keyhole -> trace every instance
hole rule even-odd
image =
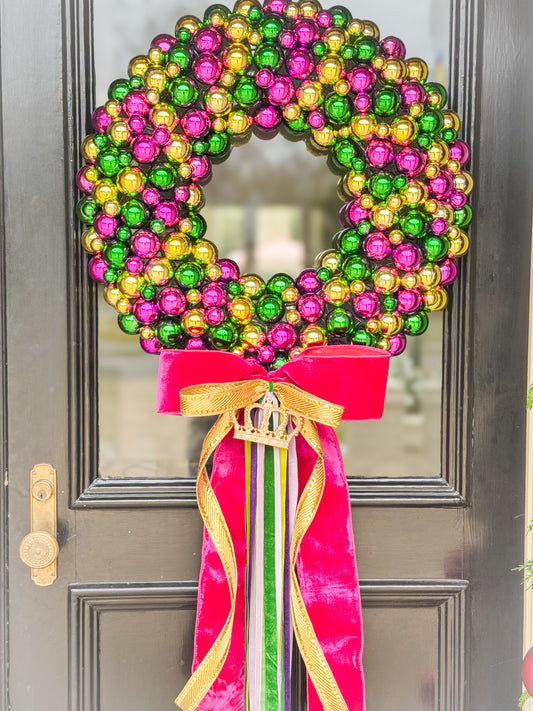
[[[39,481],[34,485],[33,490],[33,497],[42,502],[43,502],[49,499],[52,495],[52,487],[50,483],[46,481]]]

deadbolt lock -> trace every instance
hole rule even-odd
[[[37,464],[31,472],[30,490],[31,494],[31,532],[25,536],[20,545],[19,549],[21,560],[30,567],[32,580],[39,586],[47,586],[52,584],[57,576],[57,559],[59,552],[59,546],[57,540],[57,481],[56,472],[50,464]]]

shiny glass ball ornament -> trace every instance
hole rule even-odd
[[[219,3],[209,7],[201,20],[189,14],[177,21],[175,33],[156,36],[146,54],[132,58],[127,77],[111,83],[106,103],[92,112],[93,133],[81,143],[82,166],[75,175],[81,197],[75,210],[84,227],[82,238],[91,277],[106,286],[105,298],[119,313],[119,326],[128,333],[138,333],[144,350],[154,354],[165,348],[220,349],[257,361],[271,370],[314,344],[349,343],[376,346],[396,355],[405,350],[406,334],[418,335],[427,328],[427,313],[446,307],[448,286],[457,278],[457,259],[467,252],[473,182],[468,169],[470,149],[460,136],[460,116],[446,108],[447,94],[442,85],[429,80],[425,61],[407,57],[405,45],[396,37],[381,38],[375,23],[355,18],[342,6],[325,9],[315,0],[238,0],[234,12]],[[312,153],[328,155],[328,165],[340,175],[338,195],[345,202],[340,211],[341,227],[310,268],[297,275],[277,274],[265,281],[260,275],[240,275],[238,264],[218,255],[217,246],[205,238],[207,225],[201,213],[205,200],[201,186],[211,178],[212,168],[251,136],[252,128],[261,136],[280,130],[295,139],[304,138]]]

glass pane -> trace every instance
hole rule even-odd
[[[290,143],[280,137],[265,142],[254,137],[224,164],[215,167],[213,181],[205,188],[206,206],[202,212],[208,223],[208,238],[217,243],[220,254],[238,260],[243,272],[258,271],[264,278],[280,270],[296,275],[305,265],[312,265],[314,256],[329,246],[331,237],[338,229],[337,179],[328,169],[323,159],[308,154],[303,143]],[[158,359],[143,352],[134,338],[119,332],[114,311],[100,298],[99,305],[100,469],[102,477],[194,477],[199,448],[210,422],[155,414]],[[392,359],[385,414],[381,422],[345,423],[338,430],[348,475],[365,477],[440,476],[440,450],[442,358],[442,316],[432,313],[430,330],[422,337],[409,339],[406,353]],[[124,74],[130,58],[145,51],[154,35],[171,31],[177,18],[192,11],[201,16],[211,1],[155,0],[145,4],[135,0],[94,0],[95,36],[96,94],[98,105],[106,101],[109,82]],[[383,35],[396,34],[406,43],[408,56],[421,56],[429,63],[432,78],[446,84],[449,70],[449,2],[444,0],[410,0],[400,5],[396,0],[382,0],[368,9],[368,18],[377,22]],[[361,4],[348,0],[343,3],[355,14],[361,13]]]

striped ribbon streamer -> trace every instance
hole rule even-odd
[[[246,500],[247,564],[246,587],[247,615],[246,624],[246,711],[291,711],[291,666],[293,631],[290,607],[290,542],[294,525],[298,494],[296,449],[293,440],[288,451],[246,441],[246,475],[247,489]],[[272,392],[267,392],[262,402],[269,400],[275,408],[280,404]],[[256,411],[254,426],[259,427],[264,413]],[[275,429],[279,423],[279,414],[274,413],[271,426]]]

